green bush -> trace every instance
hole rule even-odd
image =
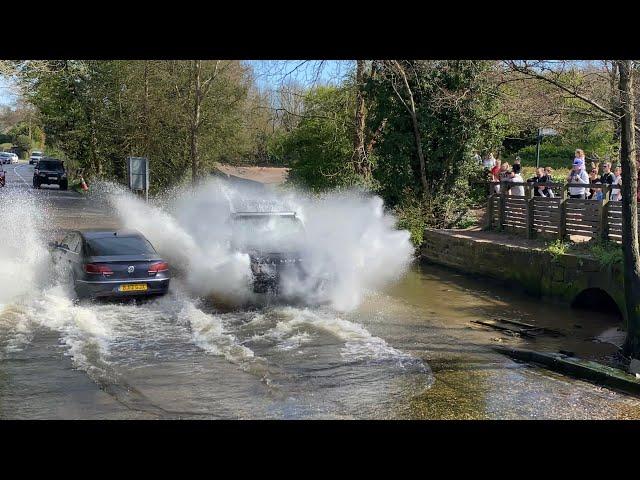
[[[559,256],[567,254],[572,244],[564,242],[560,240],[557,240],[547,244],[545,250],[552,255],[552,260],[555,261],[557,260]]]
[[[14,146],[17,148],[19,157],[25,158],[31,148],[31,142],[30,138],[26,135],[18,135],[14,142]]]
[[[406,197],[408,198],[403,205],[397,206],[394,212],[398,220],[397,229],[406,230],[410,232],[410,240],[415,247],[418,247],[423,243],[424,231],[427,225],[425,219],[425,212],[423,207],[418,200],[413,197]]]
[[[540,147],[540,166],[550,166],[554,169],[565,169],[571,167],[575,152],[575,148],[564,146],[559,146],[552,144],[543,144]],[[536,166],[536,146],[532,145],[521,149],[516,153],[521,159],[523,166]]]

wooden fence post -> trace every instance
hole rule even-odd
[[[526,196],[527,227],[527,238],[531,239],[535,237],[534,220],[534,188],[528,183],[525,188]]]
[[[560,223],[558,229],[559,239],[562,243],[566,236],[566,205],[567,197],[568,185],[564,185],[562,189],[562,199],[559,205],[560,215]]]
[[[608,214],[609,208],[610,190],[610,186],[607,184],[603,184],[603,191],[604,197],[602,201],[602,204],[600,220],[600,230],[601,240],[605,242],[608,240]]]
[[[505,215],[506,195],[504,182],[500,182],[500,193],[499,216],[499,220],[498,231],[504,231]]]
[[[492,229],[494,210],[493,212],[494,197],[493,193],[490,192],[488,199],[487,216],[487,222],[486,227],[487,231]]]

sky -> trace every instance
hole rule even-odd
[[[342,60],[249,60],[245,61],[254,68],[256,82],[260,89],[274,90],[282,83],[292,82],[307,86],[312,86],[318,84],[324,84],[339,83],[353,68],[353,62]],[[12,90],[10,82],[6,78],[0,77],[0,106],[13,105],[18,98]]]
[[[11,91],[10,84],[4,77],[0,77],[0,106],[13,105],[17,98],[15,94]]]
[[[249,60],[245,61],[254,68],[256,83],[260,88],[269,89],[274,89],[283,82],[292,82],[301,84],[305,86],[312,86],[316,84],[324,84],[339,83],[354,68],[353,61],[336,60]]]

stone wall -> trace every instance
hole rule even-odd
[[[596,288],[605,291],[616,303],[621,313],[625,312],[624,304],[623,277],[620,267],[602,267],[597,260],[585,256],[563,255],[554,256],[544,250],[497,243],[466,236],[462,232],[442,231],[427,228],[424,233],[424,241],[420,249],[421,259],[471,274],[489,277],[502,282],[507,286],[517,287],[528,293],[548,301],[570,304],[582,292],[590,288]]]

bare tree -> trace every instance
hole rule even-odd
[[[633,77],[634,71],[634,62],[629,60],[610,61],[613,67],[609,73],[608,80],[613,89],[617,75],[618,80],[617,95],[619,99],[610,101],[608,106],[602,102],[593,98],[578,86],[568,83],[563,77],[564,69],[554,70],[545,62],[538,62],[533,65],[527,62],[507,62],[510,68],[528,77],[547,83],[581,101],[596,111],[605,115],[620,125],[620,159],[623,172],[622,207],[625,306],[627,321],[627,334],[625,344],[625,352],[635,358],[640,357],[640,255],[638,241],[638,219],[637,215],[638,193],[638,172],[635,134],[640,128],[636,121],[634,102],[635,98]]]
[[[414,137],[420,169],[420,180],[424,195],[429,195],[429,189],[426,172],[426,160],[422,145],[422,139],[420,131],[415,101],[414,94],[409,84],[407,69],[398,60],[387,60],[382,63],[386,66],[387,73],[387,77],[397,97],[408,112],[412,122]]]
[[[218,74],[220,61],[215,61],[213,71],[208,75],[206,79],[202,78],[203,73],[202,60],[194,60],[192,65],[193,71],[193,107],[190,125],[189,124],[190,150],[190,159],[192,174],[192,183],[195,185],[199,179],[201,172],[200,159],[198,147],[200,129],[202,120],[201,113],[203,102],[209,91],[212,83]]]
[[[371,177],[371,165],[368,159],[367,150],[365,144],[366,108],[364,93],[365,83],[365,60],[356,60],[355,91],[356,102],[355,111],[355,125],[353,154],[352,161],[356,172],[366,178]]]
[[[637,188],[638,181],[637,156],[635,142],[635,121],[633,71],[633,63],[629,60],[617,61],[619,73],[621,123],[621,148],[620,153],[623,181],[622,193],[623,197],[622,211],[623,215],[624,282],[628,332],[625,344],[625,351],[636,358],[640,353],[640,255],[638,243]]]

